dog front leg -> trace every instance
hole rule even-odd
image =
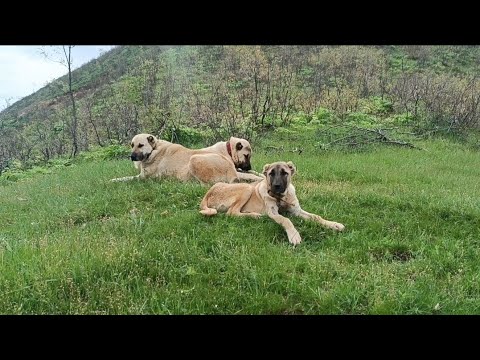
[[[109,180],[112,182],[122,182],[131,181],[136,179],[140,179],[140,174],[135,176],[129,176],[120,178],[116,178]]]
[[[282,226],[285,230],[287,234],[290,243],[297,246],[301,241],[301,236],[295,228],[292,222],[287,218],[279,214],[278,213],[278,209],[275,203],[271,204],[267,204],[266,209],[267,215],[276,222]]]
[[[135,162],[134,163],[135,167],[140,170],[140,173],[138,175],[134,176],[128,176],[120,178],[111,179],[110,181],[113,182],[122,182],[136,180],[142,180],[146,178],[147,176],[147,172],[146,174],[145,169],[142,165],[141,167],[141,161],[137,161]]]
[[[251,181],[251,182],[263,180],[264,178],[250,173],[238,172],[237,170],[236,174],[239,180]]]
[[[290,211],[292,214],[308,220],[312,220],[319,223],[323,226],[331,229],[339,231],[343,231],[345,227],[344,225],[340,223],[327,220],[318,215],[310,213],[304,210],[299,206],[298,206],[291,210]]]

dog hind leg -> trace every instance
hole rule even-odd
[[[247,216],[249,217],[258,218],[262,216],[262,214],[255,212],[242,212],[242,209],[249,200],[252,195],[253,191],[245,191],[240,193],[239,197],[235,201],[229,208],[227,212],[227,215],[238,216]]]
[[[217,210],[208,206],[208,199],[210,194],[210,190],[204,197],[200,205],[200,213],[206,216],[212,216],[217,214]]]

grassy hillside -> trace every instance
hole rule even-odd
[[[138,67],[141,61],[146,58],[157,58],[160,54],[172,46],[118,46],[83,65],[77,69],[72,71],[73,83],[73,90],[78,92],[83,93],[97,86],[105,85],[111,82],[115,82],[133,68]],[[25,113],[30,109],[33,111],[35,106],[43,103],[47,104],[58,99],[63,98],[66,94],[65,84],[67,80],[68,75],[64,75],[48,84],[34,93],[23,98],[2,111],[0,113],[4,117],[11,115],[19,116]]]
[[[304,132],[291,141],[282,137],[273,137],[254,143],[253,166],[258,172],[264,163],[291,159],[299,168],[294,180],[302,208],[347,225],[344,233],[336,233],[300,219],[291,219],[304,239],[296,249],[290,245],[282,228],[266,217],[259,220],[218,216],[206,219],[198,213],[198,204],[208,188],[196,183],[183,184],[173,180],[124,183],[109,183],[110,178],[136,174],[129,159],[98,161],[78,161],[69,166],[14,182],[1,182],[2,208],[0,224],[0,314],[393,314],[480,314],[479,248],[480,230],[480,172],[478,152],[444,140],[431,140],[418,143],[429,151],[384,146],[367,152],[322,152],[308,147],[301,153],[292,150],[302,144],[313,144],[315,134]]]
[[[0,176],[7,169],[36,166],[64,156],[74,156],[98,146],[104,147],[114,144],[125,144],[138,132],[148,132],[176,142],[190,144],[196,141],[215,142],[233,135],[255,140],[263,138],[265,131],[288,127],[299,113],[311,117],[326,108],[338,122],[375,122],[381,117],[402,119],[403,123],[422,133],[446,133],[464,138],[480,130],[480,47],[476,46],[119,46],[71,73],[73,97],[67,96],[68,85],[65,76],[0,112]],[[72,98],[76,104],[74,116]]]

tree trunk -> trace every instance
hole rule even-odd
[[[77,126],[78,128],[77,121],[76,106],[74,96],[72,89],[72,84],[71,61],[71,50],[72,46],[70,44],[68,47],[68,55],[66,51],[65,46],[63,46],[64,53],[67,60],[68,72],[68,78],[69,94],[72,104],[72,124],[71,128],[72,142],[72,152],[71,157],[75,157],[77,155],[78,151]]]

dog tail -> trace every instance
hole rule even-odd
[[[202,201],[200,205],[200,213],[207,216],[212,216],[217,214],[217,210],[213,208],[209,208],[208,205],[208,199],[207,201],[208,196],[205,196]]]

